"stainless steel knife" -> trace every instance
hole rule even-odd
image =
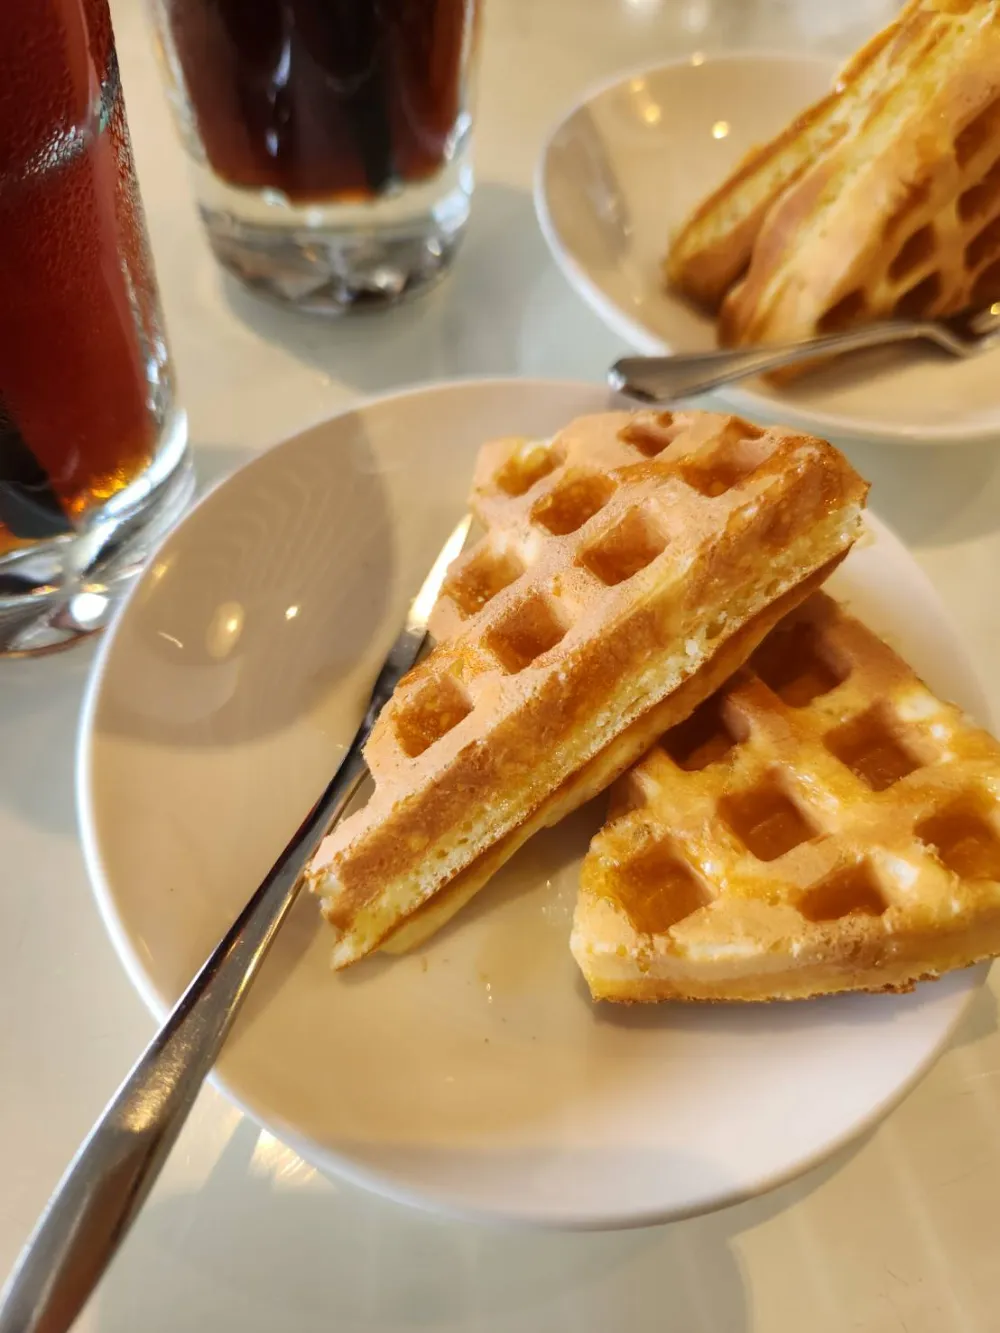
[[[0,1299],[0,1333],[65,1333],[75,1320],[138,1213],[171,1148],[203,1082],[212,1067],[263,960],[298,893],[304,871],[326,833],[339,821],[367,771],[362,752],[376,719],[400,679],[415,662],[427,638],[428,619],[450,565],[465,543],[471,521],[467,515],[448,538],[412,604],[404,627],[391,648],[376,679],[362,723],[332,779],[245,908],[202,967],[93,1128],[58,1185],[20,1257]]]

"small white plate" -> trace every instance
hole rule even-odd
[[[532,842],[451,926],[414,957],[370,959],[337,976],[328,967],[331,939],[312,899],[300,899],[261,974],[216,1073],[219,1087],[309,1161],[394,1197],[461,1214],[534,1223],[609,1227],[677,1217],[762,1191],[808,1166],[880,1116],[919,1076],[949,1037],[983,971],[956,975],[904,997],[854,997],[789,1006],[622,1009],[591,1005],[567,948],[578,863],[602,812],[593,807]],[[101,913],[131,978],[156,1015],[172,1002],[258,882],[323,785],[358,722],[367,688],[415,589],[463,506],[476,450],[483,440],[506,433],[548,435],[573,416],[608,405],[597,386],[521,381],[479,381],[425,388],[373,401],[292,438],[235,474],[198,506],[161,549],[102,648],[82,721],[78,777],[84,846]],[[846,561],[836,585],[945,693],[985,716],[981,693],[935,593],[899,542],[875,521],[872,540]]]
[[[689,58],[624,76],[590,94],[558,125],[545,146],[536,177],[535,202],[541,227],[555,259],[574,288],[624,341],[643,354],[703,351],[717,346],[713,321],[663,290],[658,269],[672,233],[700,199],[717,186],[750,148],[770,138],[807,105],[828,91],[836,67],[824,59],[799,55],[740,55]],[[915,346],[870,351],[778,389],[757,378],[716,391],[727,406],[760,420],[776,420],[836,439],[860,437],[905,444],[959,443],[1000,436],[1000,350],[964,362]]]

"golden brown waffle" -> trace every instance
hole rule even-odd
[[[489,881],[501,866],[537,831],[553,826],[600,793],[648,751],[667,730],[686,719],[698,703],[727,681],[784,615],[812,591],[821,587],[843,556],[839,556],[771,604],[728,639],[704,665],[662,701],[638,719],[548,797],[526,821],[480,857],[417,910],[381,944],[384,951],[403,954],[423,944]]]
[[[444,641],[402,682],[380,719],[365,753],[376,785],[370,801],[326,839],[310,873],[311,883],[338,935],[333,962],[345,966],[376,947],[419,908],[490,854],[494,871],[575,775],[694,674],[740,631],[756,623],[760,633],[744,645],[747,654],[766,630],[766,610],[848,549],[857,535],[866,486],[836,450],[822,441],[778,428],[761,430],[733,417],[704,413],[610,413],[576,420],[549,442],[505,440],[483,447],[477,466],[471,503],[487,535],[453,567],[433,623]],[[603,771],[610,782],[639,750]]]
[[[858,57],[843,79],[839,98],[852,100],[828,144],[800,172],[779,183],[765,209],[751,203],[738,171],[706,204],[707,216],[685,228],[671,254],[669,278],[683,290],[692,290],[685,273],[696,270],[690,233],[704,231],[714,217],[713,246],[750,259],[746,276],[727,291],[720,316],[720,341],[731,344],[783,341],[836,331],[879,318],[934,318],[988,305],[1000,296],[1000,7],[995,0],[972,0],[966,4],[925,0],[909,6],[903,16]],[[812,150],[807,133],[793,126],[761,153],[804,157]],[[821,114],[825,101],[800,118],[808,126]],[[738,275],[729,265],[726,282]]]
[[[893,651],[824,594],[817,594],[784,619],[732,681],[671,732],[612,789],[612,819],[595,838],[585,859],[571,947],[595,997],[623,1001],[793,999],[850,990],[906,990],[919,981],[1000,953],[1000,745],[950,705],[940,702]]]
[[[663,267],[666,283],[711,310],[717,309],[731,284],[742,276],[749,263],[753,245],[769,208],[822,154],[850,133],[858,121],[865,117],[872,93],[884,90],[902,76],[927,39],[916,13],[925,7],[920,0],[912,0],[896,20],[870,41],[842,72],[831,92],[802,113],[771,142],[754,148],[719,187],[697,207],[673,238]]]

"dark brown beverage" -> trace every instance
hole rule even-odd
[[[130,147],[106,0],[32,0],[0,5],[0,361],[0,554],[74,529],[91,510],[119,492],[148,465],[157,444],[156,386],[164,387],[167,366]]]
[[[396,184],[427,180],[442,168],[463,112],[467,49],[474,36],[475,0],[224,0],[165,0],[167,21],[201,142],[213,172],[227,184],[252,190],[273,189],[295,202],[372,199]]]

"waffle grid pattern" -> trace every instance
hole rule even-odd
[[[399,687],[365,755],[374,775],[404,758],[415,759],[473,714],[483,697],[495,698],[492,682],[550,662],[547,656],[585,615],[596,633],[630,592],[621,587],[647,569],[653,585],[668,585],[681,578],[708,526],[721,532],[727,513],[746,501],[754,473],[785,444],[794,449],[810,440],[758,428],[737,417],[651,411],[623,419],[622,428],[595,450],[591,441],[566,432],[549,442],[503,441],[488,457],[474,487],[472,507],[487,533],[453,565],[431,624],[440,646]]]
[[[1000,101],[997,97],[961,128],[954,142],[954,158],[947,173],[935,172],[946,179],[953,171],[960,181],[970,181],[957,195],[941,200],[929,174],[913,182],[898,210],[889,218],[884,231],[885,272],[866,287],[855,287],[819,317],[818,332],[829,333],[887,312],[900,319],[929,318],[970,308],[979,310],[1000,297]]]
[[[620,812],[598,836],[591,853],[590,889],[622,907],[638,934],[666,937],[682,953],[685,927],[703,907],[744,899],[784,910],[779,933],[790,930],[789,907],[800,920],[834,929],[846,919],[870,918],[889,934],[918,922],[948,924],[979,903],[982,881],[1000,881],[1000,745],[966,721],[954,707],[939,702],[892,651],[820,593],[770,635],[735,679],[674,730],[621,781],[615,795]]]
[[[365,753],[375,786],[366,805],[346,818],[323,843],[310,869],[310,883],[335,931],[334,965],[344,967],[378,945],[419,909],[498,847],[498,865],[557,793],[572,801],[575,777],[595,760],[592,782],[610,783],[641,750],[614,746],[735,642],[758,643],[769,624],[768,611],[839,559],[857,537],[867,487],[836,450],[822,440],[778,427],[761,430],[731,416],[698,412],[619,414],[577,418],[548,443],[509,439],[484,446],[478,459],[470,503],[486,534],[452,569],[430,624],[439,644],[399,685],[374,728]],[[687,691],[693,708],[711,687]]]
[[[836,332],[879,319],[936,319],[987,308],[1000,297],[1000,8],[998,0],[911,0],[894,22],[870,41],[844,69],[835,88],[731,174],[685,224],[667,259],[668,281],[718,311],[720,340],[727,345],[780,341]],[[808,367],[777,371],[782,380]]]

